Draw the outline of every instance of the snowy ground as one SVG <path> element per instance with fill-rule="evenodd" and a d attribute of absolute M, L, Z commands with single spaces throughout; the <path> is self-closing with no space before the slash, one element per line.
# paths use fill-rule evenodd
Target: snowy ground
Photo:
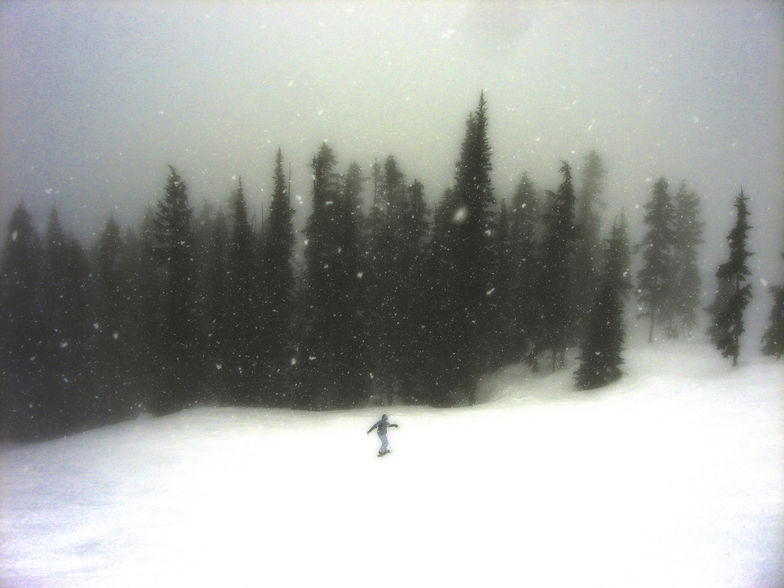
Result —
<path fill-rule="evenodd" d="M 305 586 L 322 584 L 348 586 L 683 586 L 776 588 L 784 585 L 784 363 L 755 357 L 734 370 L 707 345 L 661 344 L 629 351 L 626 377 L 616 385 L 592 394 L 572 392 L 570 374 L 532 376 L 520 368 L 509 369 L 488 382 L 486 404 L 469 409 L 447 410 L 390 407 L 392 455 L 376 458 L 377 437 L 364 434 L 381 413 L 377 410 L 313 414 L 286 411 L 199 408 L 165 418 L 139 420 L 52 442 L 4 448 L 1 452 L 0 586 Z"/>

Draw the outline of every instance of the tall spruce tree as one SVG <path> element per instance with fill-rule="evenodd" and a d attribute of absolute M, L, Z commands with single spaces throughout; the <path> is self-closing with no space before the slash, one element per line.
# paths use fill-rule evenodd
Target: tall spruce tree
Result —
<path fill-rule="evenodd" d="M 575 374 L 577 386 L 582 389 L 590 389 L 607 385 L 621 376 L 622 354 L 625 336 L 623 321 L 623 298 L 626 287 L 627 255 L 623 233 L 616 222 L 607 246 L 605 264 L 599 290 L 590 315 L 589 327 L 584 337 L 579 358 L 581 363 Z"/>
<path fill-rule="evenodd" d="M 581 331 L 587 327 L 592 307 L 597 296 L 601 280 L 602 246 L 600 235 L 601 219 L 598 210 L 606 172 L 601 157 L 596 150 L 592 150 L 586 157 L 581 171 L 582 181 L 576 203 L 575 223 L 577 227 L 574 260 L 574 303 L 576 315 Z"/>
<path fill-rule="evenodd" d="M 46 385 L 40 367 L 44 337 L 44 318 L 42 314 L 42 298 L 43 294 L 42 269 L 43 256 L 41 242 L 25 204 L 21 203 L 14 210 L 8 224 L 0 271 L 0 435 L 7 439 L 33 439 L 45 434 L 41 418 Z"/>
<path fill-rule="evenodd" d="M 724 286 L 724 291 L 719 293 L 711 310 L 712 322 L 709 333 L 714 344 L 722 353 L 723 357 L 732 358 L 733 366 L 737 365 L 740 349 L 740 339 L 745 329 L 743 314 L 752 296 L 752 289 L 748 279 L 750 272 L 746 261 L 752 254 L 747 249 L 748 232 L 751 228 L 748 223 L 749 212 L 747 204 L 748 200 L 742 189 L 735 200 L 736 222 L 727 238 L 729 245 L 729 260 L 719 266 L 715 276 Z"/>
<path fill-rule="evenodd" d="M 195 308 L 195 252 L 191 225 L 192 211 L 189 205 L 186 185 L 173 166 L 169 166 L 169 173 L 163 197 L 157 203 L 154 219 L 155 252 L 162 271 L 163 287 L 161 295 L 162 299 L 163 319 L 162 323 L 164 384 L 154 400 L 154 410 L 163 413 L 179 410 L 191 404 L 195 397 L 195 381 L 197 376 Z"/>
<path fill-rule="evenodd" d="M 700 202 L 697 194 L 686 189 L 686 183 L 682 182 L 675 197 L 673 225 L 673 256 L 675 276 L 674 282 L 678 286 L 673 288 L 672 297 L 674 320 L 673 328 L 676 334 L 682 333 L 690 338 L 697 326 L 697 312 L 701 290 L 701 280 L 698 262 L 698 246 L 703 243 L 702 234 L 703 224 L 700 220 Z"/>
<path fill-rule="evenodd" d="M 269 216 L 263 242 L 262 281 L 264 285 L 262 305 L 266 344 L 264 358 L 267 380 L 265 404 L 282 405 L 289 401 L 291 384 L 291 360 L 294 351 L 291 327 L 292 322 L 294 289 L 293 251 L 295 240 L 293 224 L 294 211 L 290 203 L 289 187 L 284 173 L 282 151 L 277 149 L 274 171 L 274 184 Z"/>
<path fill-rule="evenodd" d="M 406 198 L 405 177 L 394 156 L 388 156 L 383 166 L 374 165 L 372 174 L 373 180 L 373 200 L 368 221 L 369 245 L 367 258 L 364 263 L 367 287 L 368 339 L 370 350 L 370 369 L 373 376 L 371 384 L 372 395 L 382 402 L 387 402 L 391 395 L 398 394 L 402 387 L 400 376 L 401 349 L 405 335 L 400 318 L 402 310 L 401 283 L 404 244 L 402 230 L 403 217 Z"/>
<path fill-rule="evenodd" d="M 514 260 L 512 255 L 511 234 L 511 214 L 504 198 L 501 203 L 499 212 L 496 217 L 493 233 L 493 277 L 493 289 L 489 292 L 491 321 L 489 329 L 492 342 L 489 363 L 490 368 L 496 368 L 514 360 L 515 354 L 514 342 L 515 330 L 513 317 L 515 308 L 512 287 L 514 272 Z"/>
<path fill-rule="evenodd" d="M 48 420 L 47 428 L 52 432 L 69 430 L 91 416 L 83 402 L 89 397 L 92 379 L 88 369 L 88 362 L 81 360 L 89 353 L 88 336 L 87 298 L 89 268 L 84 250 L 75 238 L 64 233 L 56 209 L 52 207 L 44 244 L 44 278 L 46 285 L 42 311 L 46 319 L 46 327 L 41 367 L 48 380 L 48 397 L 45 403 Z"/>
<path fill-rule="evenodd" d="M 427 395 L 424 376 L 426 356 L 423 352 L 426 341 L 424 330 L 428 321 L 426 299 L 427 295 L 425 275 L 426 252 L 429 224 L 423 184 L 415 179 L 408 187 L 401 221 L 402 245 L 400 253 L 402 271 L 399 294 L 401 298 L 401 329 L 404 333 L 400 355 L 401 396 L 404 401 L 414 403 L 424 402 Z"/>
<path fill-rule="evenodd" d="M 434 211 L 432 236 L 426 254 L 424 280 L 426 319 L 423 330 L 424 340 L 422 354 L 424 369 L 422 373 L 425 393 L 422 399 L 430 405 L 447 406 L 458 402 L 455 392 L 461 385 L 462 374 L 453 368 L 460 357 L 454 343 L 458 338 L 461 325 L 457 318 L 463 310 L 458 307 L 457 286 L 457 270 L 455 260 L 457 226 L 463 215 L 454 190 L 447 189 Z"/>
<path fill-rule="evenodd" d="M 230 317 L 228 322 L 230 346 L 227 376 L 234 392 L 234 403 L 254 406 L 259 403 L 257 377 L 258 373 L 262 332 L 264 326 L 260 325 L 257 286 L 255 275 L 254 235 L 249 221 L 246 201 L 241 177 L 230 199 L 232 223 L 229 251 L 229 278 L 230 292 L 229 299 Z"/>
<path fill-rule="evenodd" d="M 119 226 L 112 215 L 105 224 L 99 239 L 95 263 L 95 289 L 92 303 L 93 329 L 93 351 L 96 374 L 96 397 L 99 401 L 99 410 L 115 413 L 118 418 L 130 414 L 133 401 L 126 396 L 131 377 L 129 361 L 131 350 L 129 346 L 132 341 L 127 331 L 126 302 L 125 298 L 128 287 L 121 265 L 123 245 Z"/>
<path fill-rule="evenodd" d="M 653 341 L 655 328 L 659 323 L 664 324 L 668 336 L 672 334 L 672 324 L 673 310 L 672 299 L 676 275 L 674 269 L 674 209 L 667 182 L 663 177 L 653 185 L 652 198 L 645 206 L 644 220 L 648 229 L 639 247 L 642 251 L 643 266 L 638 275 L 638 300 L 641 310 L 640 315 L 649 318 L 649 342 Z"/>
<path fill-rule="evenodd" d="M 313 203 L 311 215 L 306 225 L 304 315 L 302 320 L 298 366 L 298 385 L 297 404 L 311 408 L 325 408 L 355 404 L 358 392 L 350 387 L 354 372 L 346 363 L 350 357 L 345 343 L 352 340 L 351 328 L 354 323 L 347 314 L 356 311 L 349 303 L 341 278 L 341 262 L 339 258 L 343 251 L 340 239 L 341 197 L 341 181 L 335 170 L 336 158 L 331 148 L 324 142 L 311 163 L 313 182 Z"/>
<path fill-rule="evenodd" d="M 510 284 L 511 296 L 511 318 L 509 322 L 513 329 L 511 345 L 514 360 L 524 360 L 535 369 L 538 342 L 541 338 L 541 325 L 542 307 L 536 290 L 540 275 L 539 254 L 537 244 L 537 230 L 539 207 L 535 186 L 525 172 L 515 190 L 510 213 L 509 242 L 512 275 Z"/>
<path fill-rule="evenodd" d="M 166 385 L 165 365 L 167 367 L 169 353 L 167 339 L 164 335 L 164 315 L 163 302 L 165 298 L 164 287 L 165 266 L 160 263 L 160 258 L 156 244 L 155 210 L 151 208 L 145 212 L 136 249 L 130 252 L 132 307 L 137 318 L 134 323 L 136 327 L 133 340 L 133 354 L 134 372 L 137 383 L 138 407 L 139 411 L 154 411 L 164 409 L 159 406 L 159 393 Z"/>
<path fill-rule="evenodd" d="M 495 202 L 490 174 L 492 170 L 491 151 L 488 136 L 487 104 L 482 91 L 476 110 L 469 115 L 459 161 L 456 167 L 454 193 L 457 203 L 457 209 L 453 218 L 454 236 L 455 302 L 459 310 L 454 341 L 455 363 L 452 368 L 457 374 L 458 394 L 471 404 L 475 403 L 477 386 L 482 373 L 487 369 L 491 353 L 489 342 L 491 305 L 488 294 L 493 290 L 492 232 L 494 224 L 494 208 Z"/>
<path fill-rule="evenodd" d="M 236 389 L 230 373 L 233 348 L 232 343 L 233 327 L 230 265 L 231 235 L 228 221 L 223 211 L 218 211 L 212 224 L 211 234 L 204 252 L 204 311 L 206 316 L 205 329 L 206 344 L 203 352 L 205 359 L 205 399 L 213 403 L 232 404 L 236 399 Z"/>
<path fill-rule="evenodd" d="M 358 164 L 352 162 L 340 180 L 339 196 L 335 204 L 336 214 L 335 218 L 336 244 L 332 265 L 334 272 L 334 286 L 337 296 L 336 312 L 341 328 L 335 333 L 340 382 L 336 397 L 337 405 L 353 407 L 363 403 L 367 395 L 368 361 L 366 349 L 365 328 L 363 317 L 364 283 L 361 273 L 360 236 L 362 223 L 361 204 L 361 192 L 364 179 Z"/>
<path fill-rule="evenodd" d="M 618 289 L 621 294 L 623 300 L 628 299 L 633 289 L 631 274 L 631 254 L 628 236 L 625 212 L 621 212 L 613 224 L 610 244 L 614 244 L 615 252 L 607 259 L 611 259 L 613 264 L 617 264 L 618 268 L 612 270 L 619 278 Z"/>
<path fill-rule="evenodd" d="M 551 366 L 553 371 L 565 366 L 565 353 L 575 335 L 570 326 L 574 318 L 574 310 L 571 304 L 574 287 L 572 272 L 572 264 L 576 234 L 574 219 L 575 200 L 570 165 L 564 161 L 560 169 L 564 179 L 556 192 L 548 191 L 549 201 L 549 211 L 544 215 L 545 225 L 545 234 L 542 248 L 541 273 L 539 297 L 542 308 L 542 346 L 551 353 Z"/>
<path fill-rule="evenodd" d="M 762 337 L 762 350 L 765 355 L 775 356 L 778 361 L 784 354 L 784 285 L 778 285 L 770 288 L 773 301 L 769 317 L 769 321 Z M 782 257 L 784 260 L 784 253 Z"/>

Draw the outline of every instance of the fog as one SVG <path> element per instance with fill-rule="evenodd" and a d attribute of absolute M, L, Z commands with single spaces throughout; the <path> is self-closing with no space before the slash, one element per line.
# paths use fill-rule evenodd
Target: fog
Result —
<path fill-rule="evenodd" d="M 367 170 L 374 159 L 394 154 L 409 180 L 419 177 L 432 204 L 452 182 L 466 118 L 483 88 L 487 95 L 496 198 L 508 198 L 524 170 L 542 190 L 558 186 L 559 159 L 568 159 L 579 173 L 585 154 L 597 148 L 607 167 L 605 218 L 624 208 L 634 229 L 656 178 L 666 176 L 674 191 L 683 178 L 701 197 L 708 239 L 704 248 L 707 280 L 726 251 L 725 238 L 733 220 L 732 202 L 741 186 L 750 198 L 754 284 L 780 282 L 784 229 L 784 81 L 784 6 L 778 2 L 570 2 L 514 3 L 402 2 L 266 3 L 217 2 L 5 2 L 0 5 L 0 224 L 3 237 L 11 210 L 23 200 L 42 227 L 54 203 L 66 227 L 88 241 L 112 213 L 124 224 L 136 224 L 143 209 L 162 195 L 169 162 L 186 178 L 194 207 L 206 200 L 224 204 L 240 174 L 253 210 L 259 215 L 271 190 L 274 155 L 279 146 L 292 168 L 293 201 L 306 211 L 310 193 L 308 164 L 322 141 L 330 141 L 342 170 L 354 159 Z"/>

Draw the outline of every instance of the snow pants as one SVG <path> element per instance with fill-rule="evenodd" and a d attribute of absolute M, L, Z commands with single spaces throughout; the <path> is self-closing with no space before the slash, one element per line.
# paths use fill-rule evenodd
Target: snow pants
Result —
<path fill-rule="evenodd" d="M 381 441 L 381 447 L 379 451 L 381 453 L 385 453 L 388 449 L 388 442 L 386 434 L 379 431 L 378 434 L 379 438 Z"/>

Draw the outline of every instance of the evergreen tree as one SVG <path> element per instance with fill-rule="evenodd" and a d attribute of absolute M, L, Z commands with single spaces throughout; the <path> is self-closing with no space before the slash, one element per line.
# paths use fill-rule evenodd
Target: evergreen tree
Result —
<path fill-rule="evenodd" d="M 155 209 L 148 209 L 144 215 L 138 242 L 128 253 L 131 270 L 132 295 L 131 306 L 136 319 L 133 323 L 136 327 L 133 338 L 133 354 L 134 372 L 137 382 L 137 408 L 141 411 L 166 410 L 158 398 L 167 385 L 165 370 L 170 366 L 168 343 L 164 333 L 164 302 L 165 266 L 161 264 L 156 244 Z M 174 399 L 169 396 L 174 407 Z"/>
<path fill-rule="evenodd" d="M 116 416 L 106 415 L 89 401 L 94 395 L 94 380 L 90 362 L 90 326 L 89 303 L 90 267 L 86 253 L 80 242 L 70 234 L 66 239 L 64 250 L 66 272 L 65 277 L 65 293 L 67 324 L 63 333 L 66 345 L 60 349 L 63 353 L 64 418 L 66 431 L 77 430 L 89 425 L 106 422 L 107 418 Z"/>
<path fill-rule="evenodd" d="M 257 285 L 254 276 L 255 257 L 254 252 L 254 236 L 249 220 L 241 177 L 230 199 L 232 224 L 229 254 L 229 322 L 228 320 L 230 350 L 227 359 L 227 374 L 234 392 L 234 402 L 239 404 L 254 405 L 259 403 L 256 375 L 261 351 L 264 325 L 260 325 L 258 300 L 256 294 Z"/>
<path fill-rule="evenodd" d="M 352 322 L 346 314 L 353 311 L 347 303 L 347 294 L 341 287 L 340 255 L 343 251 L 340 243 L 341 189 L 339 178 L 334 170 L 336 159 L 331 148 L 325 142 L 311 164 L 313 172 L 313 201 L 312 212 L 306 227 L 304 312 L 299 359 L 298 403 L 304 407 L 323 408 L 351 404 L 359 392 L 350 388 L 353 374 L 345 365 L 348 355 L 345 342 L 352 339 Z"/>
<path fill-rule="evenodd" d="M 752 255 L 747 249 L 748 234 L 750 227 L 748 223 L 749 213 L 747 203 L 749 199 L 745 197 L 742 188 L 733 205 L 736 209 L 736 223 L 727 238 L 729 245 L 729 260 L 719 266 L 715 276 L 725 285 L 724 296 L 719 295 L 712 308 L 712 324 L 709 331 L 712 341 L 725 357 L 732 358 L 735 367 L 740 353 L 740 338 L 745 329 L 743 317 L 743 313 L 752 296 L 751 284 L 747 283 L 750 272 L 747 265 L 748 258 Z"/>
<path fill-rule="evenodd" d="M 455 393 L 461 385 L 462 374 L 453 368 L 459 360 L 458 350 L 453 343 L 458 339 L 460 326 L 457 318 L 462 309 L 458 307 L 457 286 L 457 271 L 455 257 L 457 234 L 457 226 L 464 214 L 453 189 L 447 189 L 434 211 L 433 231 L 425 261 L 424 283 L 425 301 L 424 343 L 422 347 L 423 368 L 422 377 L 426 393 L 422 399 L 430 405 L 447 406 L 455 404 L 458 400 Z"/>
<path fill-rule="evenodd" d="M 294 272 L 292 263 L 295 240 L 293 225 L 294 211 L 290 204 L 289 190 L 283 170 L 283 153 L 278 149 L 275 163 L 273 192 L 268 223 L 264 234 L 262 271 L 264 288 L 264 297 L 262 304 L 264 315 L 262 322 L 265 330 L 266 347 L 264 356 L 270 397 L 265 400 L 269 404 L 284 404 L 289 396 L 291 359 L 294 353 L 291 326 L 293 314 Z"/>
<path fill-rule="evenodd" d="M 370 214 L 369 257 L 365 264 L 366 281 L 368 292 L 368 338 L 371 351 L 370 355 L 373 395 L 386 402 L 390 395 L 398 395 L 402 389 L 401 368 L 403 348 L 407 344 L 404 313 L 405 300 L 403 291 L 409 269 L 405 252 L 410 244 L 405 243 L 404 218 L 407 198 L 404 174 L 393 156 L 389 156 L 382 167 L 375 166 L 373 171 L 374 187 L 374 199 Z"/>
<path fill-rule="evenodd" d="M 163 312 L 162 331 L 164 350 L 163 366 L 165 378 L 155 401 L 155 409 L 162 413 L 178 410 L 189 405 L 195 399 L 196 363 L 196 337 L 194 312 L 195 300 L 195 253 L 191 225 L 192 211 L 188 203 L 187 186 L 173 167 L 169 166 L 170 171 L 163 197 L 158 201 L 154 219 L 155 253 L 163 271 L 162 308 Z"/>
<path fill-rule="evenodd" d="M 336 359 L 340 369 L 340 384 L 335 401 L 342 406 L 356 406 L 366 400 L 368 368 L 366 333 L 362 315 L 364 294 L 361 273 L 360 234 L 362 222 L 360 201 L 363 179 L 360 167 L 353 162 L 341 179 L 339 197 L 335 203 L 336 215 L 335 219 L 336 243 L 334 259 L 332 263 L 336 296 L 336 315 L 340 323 L 340 328 L 335 334 Z"/>
<path fill-rule="evenodd" d="M 498 368 L 513 360 L 515 356 L 514 339 L 515 334 L 514 317 L 515 306 L 513 298 L 512 284 L 514 273 L 514 260 L 512 254 L 511 231 L 511 214 L 505 200 L 502 200 L 499 212 L 496 218 L 493 233 L 493 287 L 488 293 L 490 308 L 490 322 L 488 330 L 490 355 L 488 364 L 491 369 Z"/>
<path fill-rule="evenodd" d="M 423 184 L 415 179 L 407 188 L 400 224 L 401 246 L 399 255 L 402 272 L 400 276 L 398 295 L 400 299 L 401 342 L 399 372 L 402 400 L 412 403 L 423 402 L 426 395 L 424 373 L 425 368 L 423 348 L 426 344 L 424 330 L 427 321 L 426 310 L 425 266 L 428 231 L 428 213 L 425 201 Z"/>
<path fill-rule="evenodd" d="M 703 243 L 702 236 L 703 223 L 699 219 L 699 198 L 696 193 L 687 191 L 685 182 L 682 182 L 675 199 L 673 226 L 673 256 L 675 276 L 674 282 L 678 286 L 673 288 L 672 301 L 675 333 L 682 331 L 690 338 L 697 326 L 697 311 L 701 290 L 701 281 L 698 263 L 697 247 Z"/>
<path fill-rule="evenodd" d="M 46 384 L 39 366 L 42 357 L 44 337 L 44 325 L 42 311 L 42 249 L 40 240 L 26 207 L 21 202 L 14 210 L 9 222 L 0 271 L 0 433 L 6 439 L 33 439 L 45 433 L 41 419 L 46 391 Z"/>
<path fill-rule="evenodd" d="M 540 290 L 540 302 L 542 306 L 542 346 L 551 353 L 553 371 L 565 365 L 565 354 L 573 336 L 570 327 L 574 318 L 574 312 L 570 303 L 573 299 L 572 261 L 576 234 L 574 222 L 574 208 L 575 202 L 570 165 L 565 161 L 560 169 L 564 179 L 556 192 L 548 191 L 550 209 L 545 215 L 545 235 L 542 247 Z"/>
<path fill-rule="evenodd" d="M 96 376 L 96 399 L 98 403 L 97 410 L 118 416 L 126 416 L 131 410 L 132 401 L 127 398 L 125 388 L 129 385 L 130 367 L 127 362 L 132 350 L 128 347 L 131 341 L 126 330 L 125 297 L 128 286 L 120 264 L 123 247 L 119 226 L 111 215 L 99 238 L 95 266 L 95 289 L 92 305 L 93 327 L 93 344 Z"/>
<path fill-rule="evenodd" d="M 582 389 L 589 389 L 603 386 L 616 380 L 621 376 L 622 354 L 624 342 L 623 307 L 622 301 L 626 284 L 626 255 L 622 231 L 614 227 L 606 252 L 605 267 L 599 291 L 590 315 L 589 328 L 584 337 L 580 357 L 580 365 L 575 374 L 577 386 Z"/>
<path fill-rule="evenodd" d="M 618 278 L 617 288 L 623 300 L 628 299 L 633 287 L 631 279 L 631 256 L 626 224 L 626 220 L 625 213 L 622 212 L 613 224 L 610 245 L 614 247 L 614 251 L 606 254 L 608 262 L 607 263 L 611 264 L 607 271 Z"/>
<path fill-rule="evenodd" d="M 643 253 L 643 266 L 638 275 L 638 301 L 641 308 L 641 315 L 650 319 L 649 341 L 653 342 L 654 326 L 660 323 L 665 325 L 668 335 L 672 333 L 671 321 L 673 314 L 672 299 L 676 275 L 674 271 L 674 210 L 672 200 L 668 192 L 668 184 L 664 178 L 660 178 L 653 186 L 652 199 L 645 206 L 644 221 L 649 228 L 640 246 Z"/>
<path fill-rule="evenodd" d="M 456 371 L 458 386 L 457 393 L 471 404 L 475 403 L 477 385 L 483 371 L 487 369 L 490 356 L 488 341 L 490 312 L 489 292 L 493 290 L 492 240 L 494 197 L 490 174 L 492 169 L 488 130 L 487 106 L 483 92 L 476 110 L 468 118 L 465 135 L 461 148 L 461 155 L 456 167 L 454 194 L 458 204 L 453 220 L 455 237 L 453 255 L 453 261 L 456 274 L 454 279 L 456 305 L 459 310 L 455 332 L 456 338 L 453 342 L 456 362 L 451 368 Z"/>
<path fill-rule="evenodd" d="M 600 199 L 603 189 L 604 178 L 606 172 L 601 158 L 597 151 L 593 150 L 586 156 L 582 171 L 582 183 L 576 205 L 575 221 L 577 228 L 574 261 L 574 306 L 581 332 L 586 328 L 591 314 L 591 309 L 598 292 L 601 270 L 602 244 L 600 238 L 601 219 L 597 209 L 601 203 Z"/>
<path fill-rule="evenodd" d="M 205 280 L 204 307 L 206 317 L 205 334 L 206 343 L 204 352 L 206 368 L 205 400 L 231 405 L 236 399 L 236 390 L 232 385 L 235 380 L 227 375 L 230 371 L 233 348 L 232 341 L 233 327 L 231 281 L 229 253 L 231 246 L 231 239 L 229 225 L 224 212 L 218 211 L 212 224 L 212 233 L 205 250 L 204 265 Z"/>
<path fill-rule="evenodd" d="M 770 312 L 768 324 L 762 338 L 763 347 L 762 350 L 765 355 L 775 356 L 778 361 L 784 354 L 784 285 L 780 285 L 769 288 L 773 298 L 773 304 Z"/>
<path fill-rule="evenodd" d="M 541 324 L 542 308 L 536 290 L 540 275 L 540 268 L 537 244 L 538 203 L 535 185 L 524 172 L 515 192 L 510 213 L 509 242 L 509 254 L 511 262 L 511 314 L 506 317 L 513 331 L 510 343 L 513 361 L 522 359 L 535 368 L 538 342 L 541 338 Z"/>
<path fill-rule="evenodd" d="M 82 359 L 88 355 L 87 286 L 89 268 L 84 250 L 75 238 L 65 235 L 56 210 L 53 206 L 50 216 L 44 243 L 44 273 L 45 293 L 43 299 L 42 313 L 45 318 L 45 327 L 40 368 L 47 381 L 47 397 L 43 403 L 46 420 L 44 426 L 50 433 L 70 430 L 90 417 L 84 405 L 84 398 L 89 397 L 91 382 L 90 375 L 87 371 L 88 363 Z"/>

